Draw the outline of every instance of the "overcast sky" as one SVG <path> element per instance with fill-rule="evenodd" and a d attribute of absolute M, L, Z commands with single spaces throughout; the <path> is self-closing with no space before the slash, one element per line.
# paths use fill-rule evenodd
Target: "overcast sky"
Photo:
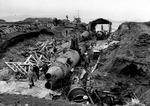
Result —
<path fill-rule="evenodd" d="M 82 20 L 87 22 L 97 18 L 103 18 L 115 20 L 119 20 L 136 21 L 150 21 L 150 0 L 0 0 L 0 17 L 3 17 L 7 20 L 15 20 L 15 16 L 17 21 L 18 17 L 20 17 L 20 19 L 23 18 L 30 16 L 31 17 L 50 17 L 65 18 L 66 15 L 68 15 L 70 20 L 72 20 L 75 15 L 77 18 L 78 9 L 79 11 L 79 13 Z M 10 18 L 13 17 L 12 19 Z"/>

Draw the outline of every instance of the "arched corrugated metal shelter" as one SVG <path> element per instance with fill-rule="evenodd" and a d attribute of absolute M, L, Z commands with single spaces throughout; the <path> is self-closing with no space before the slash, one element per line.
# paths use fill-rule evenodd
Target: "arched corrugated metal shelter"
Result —
<path fill-rule="evenodd" d="M 111 22 L 108 20 L 101 18 L 99 18 L 89 23 L 90 25 L 90 29 L 91 31 L 95 31 L 95 26 L 98 24 L 109 24 L 109 34 L 111 32 L 111 28 L 112 22 Z"/>

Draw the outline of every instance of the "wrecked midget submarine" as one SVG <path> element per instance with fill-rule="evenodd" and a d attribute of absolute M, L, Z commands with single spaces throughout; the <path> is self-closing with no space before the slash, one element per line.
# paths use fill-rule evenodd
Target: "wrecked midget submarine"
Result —
<path fill-rule="evenodd" d="M 80 56 L 78 52 L 74 50 L 70 50 L 72 49 L 69 50 L 64 54 L 56 59 L 56 61 L 48 70 L 45 76 L 45 77 L 47 81 L 47 84 L 46 82 L 45 87 L 49 89 L 53 87 L 53 85 L 57 80 L 62 78 L 66 76 L 69 72 L 71 69 L 72 68 L 77 64 L 80 58 Z"/>
<path fill-rule="evenodd" d="M 80 46 L 79 44 L 79 49 L 77 50 L 70 49 L 65 53 L 56 59 L 56 60 L 48 70 L 45 76 L 45 77 L 47 81 L 45 85 L 46 88 L 49 89 L 53 89 L 53 86 L 56 82 L 57 81 L 60 79 L 65 77 L 71 70 L 71 69 L 75 67 L 79 61 L 81 57 L 81 53 L 82 54 L 84 53 L 86 49 L 84 45 L 85 44 L 81 44 Z"/>

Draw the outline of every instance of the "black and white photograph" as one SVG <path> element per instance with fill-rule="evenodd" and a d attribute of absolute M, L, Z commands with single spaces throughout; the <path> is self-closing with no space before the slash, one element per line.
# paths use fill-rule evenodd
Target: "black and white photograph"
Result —
<path fill-rule="evenodd" d="M 0 106 L 150 106 L 150 0 L 0 0 Z"/>

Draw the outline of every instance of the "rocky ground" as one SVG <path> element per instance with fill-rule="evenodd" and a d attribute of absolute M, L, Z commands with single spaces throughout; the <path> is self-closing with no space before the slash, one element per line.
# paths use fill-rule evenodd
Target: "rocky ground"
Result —
<path fill-rule="evenodd" d="M 35 98 L 31 96 L 15 95 L 4 94 L 0 94 L 0 106 L 82 106 L 82 104 L 77 104 L 72 102 L 72 103 L 65 100 L 55 100 L 51 101 L 53 100 L 48 100 Z"/>
<path fill-rule="evenodd" d="M 126 22 L 126 23 L 121 24 L 118 29 L 113 34 L 109 39 L 111 42 L 111 40 L 115 40 L 120 41 L 119 44 L 110 46 L 109 48 L 105 50 L 101 53 L 100 62 L 97 69 L 91 74 L 93 82 L 93 87 L 99 86 L 97 87 L 103 90 L 119 92 L 121 96 L 121 97 L 127 100 L 130 93 L 135 93 L 135 94 L 140 101 L 140 102 L 145 104 L 146 106 L 150 106 L 150 72 L 149 64 L 150 60 L 150 49 L 149 51 L 150 43 L 149 39 L 150 37 L 150 28 L 149 23 Z M 26 104 L 28 104 L 32 106 L 42 106 L 40 105 L 49 106 L 58 106 L 62 105 L 66 106 L 73 105 L 81 105 L 79 104 L 69 103 L 66 99 L 65 100 L 56 100 L 50 101 L 42 99 L 34 98 L 30 96 L 15 95 L 1 94 L 0 97 L 0 103 L 7 105 L 15 105 L 13 106 L 19 105 L 23 106 Z M 14 59 L 14 61 L 24 61 L 25 58 L 20 54 L 22 50 L 23 50 L 30 46 L 30 47 L 34 47 L 36 42 L 40 40 L 46 40 L 50 38 L 51 38 L 51 36 L 43 35 L 45 36 L 41 35 L 39 37 L 30 39 L 19 43 L 14 46 L 9 48 L 6 52 L 3 58 L 1 58 L 0 62 L 0 66 L 1 68 L 5 66 L 4 61 L 9 61 L 9 59 Z M 95 60 L 91 60 L 91 63 L 89 69 L 91 69 L 90 67 L 94 65 L 96 62 Z"/>

